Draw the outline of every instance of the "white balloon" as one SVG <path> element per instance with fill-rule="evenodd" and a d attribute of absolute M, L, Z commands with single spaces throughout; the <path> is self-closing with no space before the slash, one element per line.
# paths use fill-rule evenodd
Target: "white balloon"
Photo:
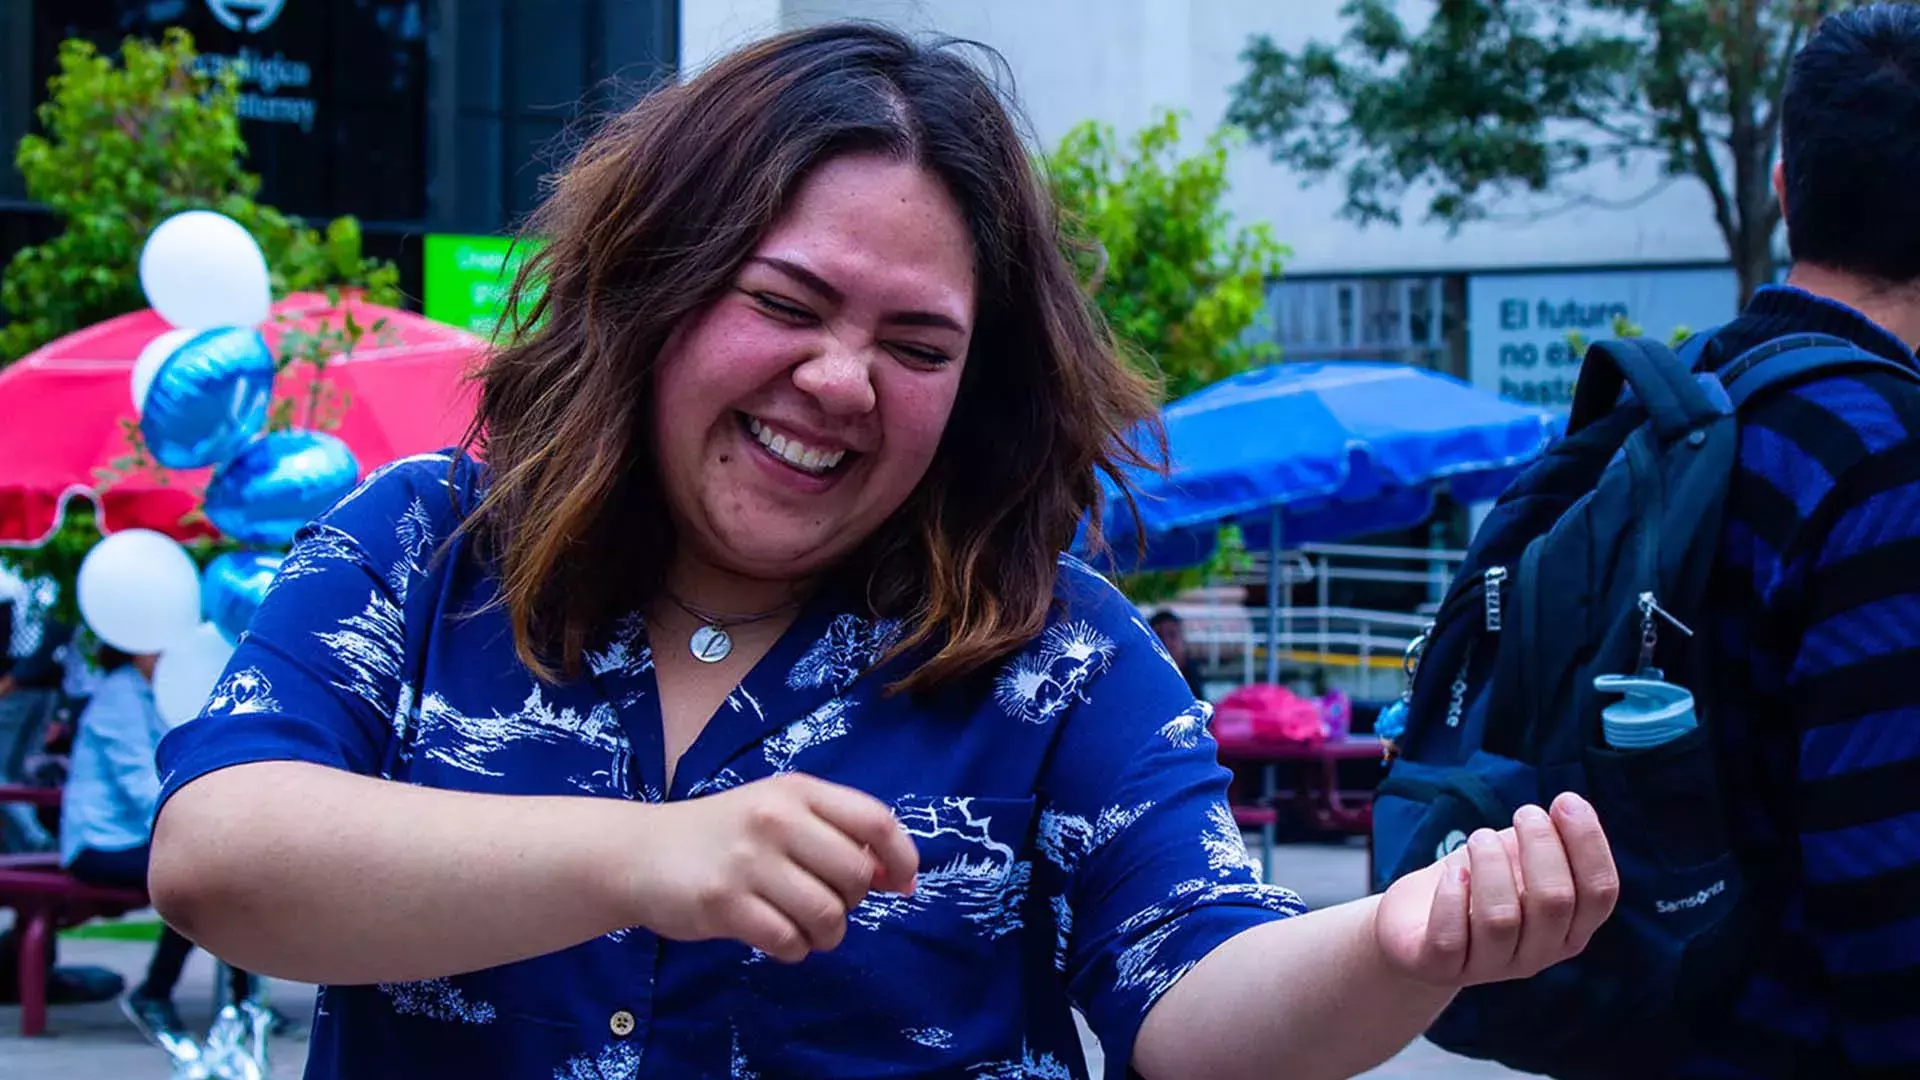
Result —
<path fill-rule="evenodd" d="M 161 364 L 181 346 L 197 335 L 199 331 L 184 329 L 167 330 L 157 336 L 144 347 L 136 359 L 131 378 L 131 391 L 136 415 L 143 409 L 146 395 Z"/>
<path fill-rule="evenodd" d="M 159 656 L 153 675 L 153 691 L 156 708 L 169 726 L 177 726 L 195 717 L 201 711 L 223 673 L 235 650 L 212 623 L 201 623 L 187 634 L 169 645 Z"/>
<path fill-rule="evenodd" d="M 200 330 L 223 326 L 255 327 L 268 317 L 271 301 L 270 279 L 264 257 L 254 238 L 238 223 L 219 213 L 195 210 L 178 214 L 161 223 L 148 237 L 139 260 L 139 279 L 150 306 L 175 328 Z"/>
<path fill-rule="evenodd" d="M 117 532 L 96 544 L 85 557 L 77 574 L 76 597 L 83 619 L 100 641 L 128 654 L 155 654 L 187 634 L 199 623 L 201 614 L 200 577 L 187 552 L 171 538 L 152 530 L 132 529 Z"/>

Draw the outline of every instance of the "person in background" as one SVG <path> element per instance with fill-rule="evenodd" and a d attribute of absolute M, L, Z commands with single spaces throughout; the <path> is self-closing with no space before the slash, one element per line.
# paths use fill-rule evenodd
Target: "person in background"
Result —
<path fill-rule="evenodd" d="M 154 705 L 151 682 L 157 655 L 130 655 L 103 645 L 96 656 L 101 674 L 78 724 L 62 804 L 59 835 L 61 863 L 81 881 L 111 887 L 146 887 L 151 824 L 161 787 L 155 753 L 167 726 Z M 147 1038 L 168 1051 L 190 1039 L 171 998 L 193 946 L 188 939 L 164 924 L 144 981 L 122 998 L 122 1009 Z M 252 981 L 246 972 L 230 969 L 230 993 L 236 1002 L 251 995 Z"/>
<path fill-rule="evenodd" d="M 1920 405 L 1920 387 L 1895 371 L 1860 371 L 1815 378 L 1760 402 L 1745 419 L 1718 560 L 1707 590 L 1715 649 L 1716 736 L 1728 776 L 1728 822 L 1756 870 L 1748 891 L 1775 901 L 1743 987 L 1735 986 L 1721 1014 L 1700 1022 L 1695 1057 L 1667 1075 L 1735 1078 L 1920 1076 L 1920 750 Z M 1760 288 L 1736 320 L 1711 332 L 1702 365 L 1717 371 L 1744 352 L 1793 335 L 1830 334 L 1891 363 L 1915 368 L 1920 328 L 1920 99 L 1920 6 L 1882 4 L 1827 16 L 1793 60 L 1781 107 L 1783 148 L 1775 180 L 1794 264 L 1785 285 Z"/>
<path fill-rule="evenodd" d="M 91 675 L 84 656 L 76 654 L 72 648 L 76 635 L 75 626 L 58 619 L 48 618 L 43 625 L 41 639 L 33 651 L 19 658 L 0 677 L 0 699 L 17 690 L 59 690 L 71 697 L 84 697 L 90 689 Z"/>
<path fill-rule="evenodd" d="M 1196 699 L 1205 701 L 1205 695 L 1184 635 L 1184 621 L 1170 609 L 1162 609 L 1151 617 L 1149 625 L 1167 651 Z"/>

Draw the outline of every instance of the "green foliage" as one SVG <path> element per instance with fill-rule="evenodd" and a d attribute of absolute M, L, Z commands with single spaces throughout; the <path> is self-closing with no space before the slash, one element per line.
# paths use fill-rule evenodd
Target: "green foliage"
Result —
<path fill-rule="evenodd" d="M 101 538 L 95 519 L 93 505 L 83 500 L 75 500 L 69 503 L 56 531 L 45 544 L 35 549 L 0 551 L 0 562 L 4 562 L 20 577 L 29 581 L 51 577 L 58 585 L 54 601 L 44 614 L 70 625 L 80 625 L 80 616 L 72 582 L 76 580 L 79 567 L 86 554 Z"/>
<path fill-rule="evenodd" d="M 1150 571 L 1123 576 L 1117 584 L 1126 596 L 1137 604 L 1148 605 L 1174 599 L 1182 593 L 1215 582 L 1244 576 L 1252 572 L 1253 564 L 1245 546 L 1243 533 L 1237 525 L 1225 525 L 1219 531 L 1215 553 L 1202 566 L 1177 570 Z"/>
<path fill-rule="evenodd" d="M 1623 316 L 1615 316 L 1611 330 L 1614 338 L 1636 338 L 1645 336 L 1646 331 L 1642 326 Z M 1591 343 L 1584 335 L 1576 331 L 1571 331 L 1566 334 L 1566 339 L 1576 355 L 1583 356 Z M 1668 335 L 1666 344 L 1676 348 L 1694 334 L 1689 327 L 1682 326 L 1674 328 Z"/>
<path fill-rule="evenodd" d="M 398 268 L 363 256 L 360 226 L 351 218 L 336 219 L 321 231 L 256 200 L 260 180 L 242 166 L 246 150 L 237 115 L 237 78 L 230 70 L 217 78 L 196 73 L 196 55 L 190 36 L 176 28 L 159 44 L 130 39 L 123 44 L 118 65 L 80 39 L 63 42 L 48 99 L 37 111 L 43 133 L 23 137 L 14 158 L 30 197 L 46 206 L 62 221 L 63 231 L 46 243 L 18 251 L 0 278 L 0 305 L 11 320 L 0 332 L 0 365 L 66 333 L 145 306 L 136 268 L 146 235 L 164 219 L 188 209 L 212 209 L 231 217 L 251 232 L 265 253 L 276 295 L 334 285 L 358 287 L 375 303 L 398 300 Z"/>
<path fill-rule="evenodd" d="M 1274 344 L 1250 332 L 1265 306 L 1267 285 L 1280 274 L 1286 251 L 1263 224 L 1240 226 L 1222 205 L 1228 189 L 1227 159 L 1235 134 L 1226 128 L 1212 134 L 1197 154 L 1181 155 L 1179 114 L 1168 112 L 1123 143 L 1111 127 L 1090 122 L 1069 131 L 1045 162 L 1068 231 L 1070 257 L 1094 290 L 1093 298 L 1129 355 L 1160 383 L 1167 399 L 1179 398 L 1247 368 L 1278 358 Z M 1223 529 L 1214 558 L 1201 567 L 1127 576 L 1120 585 L 1136 602 L 1151 603 L 1242 570 L 1246 560 L 1237 529 Z"/>
<path fill-rule="evenodd" d="M 1311 177 L 1343 174 L 1347 186 L 1343 214 L 1357 221 L 1398 223 L 1407 196 L 1425 192 L 1427 218 L 1454 226 L 1488 216 L 1491 200 L 1518 192 L 1552 193 L 1579 204 L 1576 179 L 1592 167 L 1653 155 L 1670 178 L 1692 178 L 1712 197 L 1715 219 L 1746 293 L 1772 278 L 1774 234 L 1782 215 L 1769 187 L 1787 64 L 1817 19 L 1852 0 L 1540 0 L 1448 0 L 1433 6 L 1431 21 L 1415 29 L 1401 19 L 1395 0 L 1347 0 L 1345 38 L 1286 53 L 1265 36 L 1254 37 L 1243 54 L 1247 73 L 1234 90 L 1228 117 L 1270 149 L 1275 159 Z"/>
<path fill-rule="evenodd" d="M 324 378 L 326 369 L 334 358 L 349 355 L 367 338 L 383 344 L 389 337 L 388 321 L 382 317 L 369 324 L 360 322 L 351 310 L 347 310 L 337 327 L 328 319 L 312 330 L 290 326 L 281 333 L 277 370 L 282 373 L 297 365 L 309 369 L 312 376 L 303 401 L 283 397 L 275 402 L 267 426 L 267 431 L 283 431 L 298 427 L 310 430 L 329 430 L 337 428 L 349 402 L 346 395 Z M 339 303 L 338 291 L 330 289 L 328 294 L 335 304 Z"/>
<path fill-rule="evenodd" d="M 1222 204 L 1228 188 L 1226 169 L 1231 131 L 1214 132 L 1198 154 L 1181 156 L 1179 115 L 1170 112 L 1123 143 L 1111 127 L 1089 122 L 1072 129 L 1049 156 L 1046 165 L 1073 244 L 1072 254 L 1085 278 L 1095 285 L 1095 300 L 1122 343 L 1162 382 L 1168 398 L 1177 398 L 1275 356 L 1273 345 L 1247 335 L 1265 305 L 1267 283 L 1279 275 L 1286 252 L 1264 225 L 1238 226 Z"/>

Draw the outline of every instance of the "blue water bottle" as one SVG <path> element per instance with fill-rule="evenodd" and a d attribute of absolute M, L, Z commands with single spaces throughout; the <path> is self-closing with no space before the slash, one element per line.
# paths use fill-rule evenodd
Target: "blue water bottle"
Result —
<path fill-rule="evenodd" d="M 1608 745 L 1618 750 L 1646 749 L 1666 744 L 1692 731 L 1696 725 L 1694 697 L 1689 691 L 1651 674 L 1635 676 L 1606 675 L 1595 679 L 1595 688 L 1601 692 L 1623 694 L 1625 699 L 1603 709 L 1603 734 Z"/>

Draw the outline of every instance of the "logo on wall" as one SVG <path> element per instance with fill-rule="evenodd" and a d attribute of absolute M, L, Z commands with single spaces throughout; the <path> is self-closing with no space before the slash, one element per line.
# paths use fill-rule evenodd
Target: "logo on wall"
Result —
<path fill-rule="evenodd" d="M 237 32 L 256 33 L 266 29 L 278 18 L 287 0 L 205 0 L 213 17 L 229 30 Z"/>

